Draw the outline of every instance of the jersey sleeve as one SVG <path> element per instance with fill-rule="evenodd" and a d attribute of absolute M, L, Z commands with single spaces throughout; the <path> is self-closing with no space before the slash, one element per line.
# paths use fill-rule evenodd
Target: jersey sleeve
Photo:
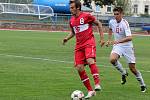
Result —
<path fill-rule="evenodd" d="M 112 29 L 112 23 L 111 25 L 112 21 L 110 19 L 109 24 L 109 29 Z"/>
<path fill-rule="evenodd" d="M 131 36 L 131 31 L 129 25 L 127 21 L 124 21 L 124 25 L 123 23 L 124 27 L 123 25 L 125 32 L 126 36 Z"/>
<path fill-rule="evenodd" d="M 93 15 L 89 14 L 88 15 L 88 23 L 91 23 L 95 21 L 96 19 Z"/>

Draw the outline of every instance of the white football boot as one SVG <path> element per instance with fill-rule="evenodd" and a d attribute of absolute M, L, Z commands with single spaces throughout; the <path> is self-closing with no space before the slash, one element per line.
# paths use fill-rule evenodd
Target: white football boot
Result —
<path fill-rule="evenodd" d="M 91 98 L 91 97 L 96 95 L 96 92 L 94 91 L 89 91 L 86 97 L 84 98 L 87 99 Z"/>
<path fill-rule="evenodd" d="M 101 87 L 98 83 L 96 86 L 95 84 L 95 91 L 101 91 L 102 88 Z"/>

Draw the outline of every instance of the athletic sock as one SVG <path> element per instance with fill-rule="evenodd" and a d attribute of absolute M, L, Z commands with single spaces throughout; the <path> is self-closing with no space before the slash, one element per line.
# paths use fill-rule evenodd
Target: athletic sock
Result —
<path fill-rule="evenodd" d="M 140 85 L 141 86 L 145 86 L 145 84 L 141 74 L 140 71 L 137 71 L 137 74 L 135 75 L 137 80 L 139 81 Z"/>
<path fill-rule="evenodd" d="M 126 71 L 122 66 L 122 64 L 118 61 L 116 61 L 116 63 L 114 65 L 117 70 L 123 75 L 127 74 L 126 73 Z"/>
<path fill-rule="evenodd" d="M 96 65 L 97 64 L 92 64 L 88 67 L 90 67 L 91 73 L 93 77 L 95 85 L 100 84 L 100 81 L 98 68 Z"/>
<path fill-rule="evenodd" d="M 81 72 L 78 72 L 82 82 L 83 82 L 84 86 L 86 87 L 88 91 L 92 91 L 93 90 L 89 80 L 89 77 L 87 75 L 85 70 Z"/>

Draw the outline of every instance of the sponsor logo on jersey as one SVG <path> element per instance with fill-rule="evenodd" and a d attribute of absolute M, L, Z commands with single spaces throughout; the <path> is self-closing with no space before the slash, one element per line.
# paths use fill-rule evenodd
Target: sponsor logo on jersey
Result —
<path fill-rule="evenodd" d="M 73 28 L 75 33 L 79 33 L 84 31 L 88 29 L 89 28 L 89 24 L 83 24 L 85 25 L 74 26 Z"/>

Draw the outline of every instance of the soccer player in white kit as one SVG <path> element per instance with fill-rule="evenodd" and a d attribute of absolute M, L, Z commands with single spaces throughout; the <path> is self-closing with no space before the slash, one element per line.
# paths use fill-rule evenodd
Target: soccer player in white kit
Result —
<path fill-rule="evenodd" d="M 120 7 L 115 7 L 113 10 L 114 15 L 114 19 L 111 19 L 109 22 L 109 33 L 108 40 L 106 44 L 106 46 L 113 45 L 113 48 L 110 55 L 110 63 L 121 73 L 122 77 L 121 84 L 125 84 L 126 82 L 126 78 L 128 75 L 127 71 L 123 68 L 121 63 L 119 62 L 119 58 L 123 56 L 124 56 L 132 73 L 134 74 L 136 78 L 139 82 L 141 87 L 141 92 L 145 92 L 146 90 L 147 89 L 141 74 L 140 71 L 137 70 L 135 64 L 136 63 L 135 60 L 134 50 L 133 48 L 132 37 L 130 29 L 128 22 L 124 19 L 123 18 L 123 9 Z M 113 42 L 111 39 L 112 35 L 112 34 L 113 32 L 114 38 Z"/>

